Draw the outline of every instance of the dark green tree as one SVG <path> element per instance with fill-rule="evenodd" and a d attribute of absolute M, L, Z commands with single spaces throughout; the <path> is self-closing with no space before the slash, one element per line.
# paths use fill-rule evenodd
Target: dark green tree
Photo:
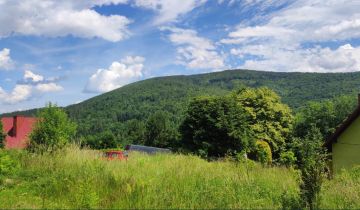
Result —
<path fill-rule="evenodd" d="M 96 140 L 97 141 L 95 149 L 102 149 L 115 148 L 117 147 L 117 143 L 115 137 L 112 132 L 108 131 L 105 131 L 95 136 L 97 137 Z"/>
<path fill-rule="evenodd" d="M 169 117 L 167 113 L 162 111 L 158 111 L 151 115 L 150 115 L 146 123 L 145 140 L 145 145 L 151 146 L 162 147 L 169 147 L 174 144 L 175 141 L 177 141 L 177 132 L 173 124 L 169 119 Z"/>
<path fill-rule="evenodd" d="M 45 108 L 40 110 L 37 115 L 38 120 L 35 125 L 34 129 L 30 135 L 30 143 L 29 147 L 30 151 L 39 152 L 41 153 L 46 152 L 52 152 L 56 150 L 64 147 L 71 139 L 75 135 L 76 129 L 76 124 L 70 121 L 66 113 L 60 108 L 55 104 L 49 103 Z"/>
<path fill-rule="evenodd" d="M 145 143 L 145 135 L 146 129 L 145 124 L 141 121 L 134 119 L 132 120 L 130 120 L 125 123 L 124 124 L 124 138 L 126 138 L 127 142 L 134 144 L 144 145 Z"/>
<path fill-rule="evenodd" d="M 354 97 L 345 96 L 341 96 L 331 100 L 327 100 L 319 102 L 309 102 L 297 113 L 295 123 L 294 135 L 300 138 L 304 138 L 308 133 L 312 127 L 317 127 L 320 131 L 323 141 L 327 138 L 334 132 L 336 128 L 356 107 L 356 101 Z"/>
<path fill-rule="evenodd" d="M 233 97 L 229 96 L 224 97 L 199 97 L 192 100 L 189 105 L 183 122 L 180 128 L 182 136 L 182 142 L 184 147 L 201 155 L 216 156 L 216 157 L 231 153 L 248 152 L 253 144 L 251 132 L 247 122 L 249 117 L 243 108 L 237 104 Z"/>
<path fill-rule="evenodd" d="M 244 88 L 234 93 L 234 96 L 239 106 L 244 107 L 245 112 L 250 116 L 248 123 L 254 133 L 254 138 L 257 140 L 261 140 L 265 141 L 270 145 L 274 158 L 278 158 L 286 143 L 290 139 L 293 126 L 293 117 L 290 109 L 287 105 L 282 103 L 279 96 L 269 88 L 264 87 L 255 89 L 249 88 Z"/>
<path fill-rule="evenodd" d="M 84 142 L 82 142 L 82 146 L 87 146 L 93 149 L 102 149 L 117 148 L 118 146 L 118 141 L 117 143 L 116 138 L 114 135 L 111 131 L 108 130 L 94 135 L 90 135 L 85 138 L 84 137 Z"/>

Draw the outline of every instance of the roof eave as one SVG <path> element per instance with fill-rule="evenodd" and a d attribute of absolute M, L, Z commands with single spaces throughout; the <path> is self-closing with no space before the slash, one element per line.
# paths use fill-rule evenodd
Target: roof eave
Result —
<path fill-rule="evenodd" d="M 332 145 L 332 143 L 336 142 L 339 136 L 351 125 L 353 121 L 359 117 L 360 113 L 360 106 L 358 106 L 354 112 L 347 117 L 345 121 L 338 126 L 333 134 L 327 139 L 323 145 L 325 147 L 329 148 L 330 145 Z"/>

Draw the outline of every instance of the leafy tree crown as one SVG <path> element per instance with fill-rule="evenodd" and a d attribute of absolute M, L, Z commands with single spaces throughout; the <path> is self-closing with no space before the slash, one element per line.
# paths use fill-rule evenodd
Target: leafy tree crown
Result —
<path fill-rule="evenodd" d="M 47 151 L 51 152 L 64 147 L 75 134 L 76 130 L 76 124 L 70 121 L 66 113 L 60 108 L 55 104 L 49 103 L 45 108 L 39 111 L 37 115 L 38 119 L 34 129 L 30 135 L 30 145 L 29 149 L 35 151 L 45 152 Z"/>

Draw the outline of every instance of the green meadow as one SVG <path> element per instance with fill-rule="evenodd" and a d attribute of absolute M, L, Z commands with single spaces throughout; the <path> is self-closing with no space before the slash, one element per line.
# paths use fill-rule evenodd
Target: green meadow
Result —
<path fill-rule="evenodd" d="M 173 154 L 148 155 L 136 153 L 131 153 L 127 161 L 108 161 L 102 158 L 101 153 L 93 150 L 81 150 L 74 145 L 64 150 L 51 154 L 42 155 L 29 153 L 25 151 L 0 151 L 0 208 L 145 208 L 297 208 L 299 200 L 298 175 L 296 170 L 283 167 L 266 167 L 252 161 L 238 162 L 227 159 L 209 162 L 196 156 Z M 356 168 L 351 171 L 344 171 L 330 180 L 326 180 L 321 191 L 321 208 L 360 208 L 360 168 Z"/>

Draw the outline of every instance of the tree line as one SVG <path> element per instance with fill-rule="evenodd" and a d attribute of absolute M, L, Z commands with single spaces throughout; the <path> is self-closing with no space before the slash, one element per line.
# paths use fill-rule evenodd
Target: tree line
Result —
<path fill-rule="evenodd" d="M 158 110 L 153 113 L 145 120 L 132 119 L 123 123 L 120 130 L 116 131 L 109 129 L 104 130 L 92 135 L 77 137 L 82 145 L 97 149 L 121 146 L 128 144 L 138 144 L 159 147 L 170 148 L 176 151 L 186 151 L 206 157 L 222 157 L 232 154 L 243 153 L 254 159 L 258 159 L 266 154 L 262 159 L 276 163 L 289 164 L 294 161 L 296 154 L 292 151 L 293 143 L 298 139 L 303 139 L 309 136 L 309 132 L 315 130 L 319 132 L 319 137 L 322 141 L 329 137 L 340 123 L 355 109 L 357 100 L 350 96 L 344 96 L 318 102 L 309 102 L 295 112 L 290 107 L 282 102 L 280 96 L 267 87 L 260 88 L 241 88 L 222 96 L 212 95 L 193 97 L 188 104 L 183 114 L 176 121 L 169 112 Z"/>
<path fill-rule="evenodd" d="M 174 118 L 172 114 L 165 110 L 159 110 L 149 114 L 146 120 L 131 119 L 122 124 L 119 130 L 96 128 L 98 132 L 86 135 L 79 135 L 81 129 L 79 123 L 73 125 L 74 129 L 71 133 L 75 135 L 71 139 L 84 146 L 96 149 L 121 147 L 127 144 L 138 144 L 157 147 L 170 148 L 176 151 L 186 151 L 206 157 L 222 157 L 233 154 L 243 153 L 254 159 L 258 159 L 266 153 L 266 160 L 276 163 L 285 163 L 297 155 L 291 151 L 295 139 L 303 139 L 308 136 L 310 131 L 317 130 L 321 140 L 328 138 L 336 128 L 356 106 L 356 101 L 353 97 L 347 96 L 337 97 L 331 100 L 326 100 L 319 102 L 309 102 L 294 113 L 289 106 L 283 103 L 279 95 L 269 88 L 264 87 L 258 88 L 243 87 L 222 96 L 216 95 L 209 95 L 193 97 L 184 109 L 184 113 Z M 53 118 L 56 113 L 53 109 L 64 111 L 53 104 L 49 104 L 47 109 L 38 111 L 40 119 Z M 59 125 L 62 120 L 54 122 L 58 127 L 50 128 L 52 133 L 67 124 Z M 70 138 L 70 136 L 65 136 L 61 138 Z M 0 135 L 0 139 L 5 137 Z"/>
<path fill-rule="evenodd" d="M 230 157 L 240 161 L 251 159 L 260 162 L 264 165 L 282 165 L 299 169 L 301 179 L 300 186 L 301 201 L 299 205 L 316 209 L 318 202 L 318 197 L 325 174 L 327 154 L 322 145 L 325 139 L 331 135 L 335 129 L 356 106 L 356 99 L 345 96 L 321 102 L 310 102 L 294 115 L 290 107 L 282 102 L 280 97 L 272 90 L 266 87 L 256 88 L 244 87 L 223 96 L 206 96 L 194 97 L 188 105 L 180 123 L 178 126 L 166 111 L 158 111 L 150 115 L 145 122 L 134 120 L 127 121 L 124 135 L 128 136 L 126 143 L 139 144 L 167 148 L 171 148 L 175 151 L 195 154 L 207 159 Z M 122 146 L 117 139 L 111 130 L 106 130 L 94 135 L 76 137 L 77 125 L 69 118 L 64 110 L 53 104 L 49 103 L 45 109 L 41 109 L 38 113 L 38 120 L 30 137 L 29 151 L 42 154 L 56 151 L 62 148 L 71 141 L 78 142 L 81 146 L 97 149 L 112 148 Z M 0 134 L 0 140 L 4 140 L 4 135 Z M 0 128 L 2 131 L 2 125 L 0 121 Z"/>

